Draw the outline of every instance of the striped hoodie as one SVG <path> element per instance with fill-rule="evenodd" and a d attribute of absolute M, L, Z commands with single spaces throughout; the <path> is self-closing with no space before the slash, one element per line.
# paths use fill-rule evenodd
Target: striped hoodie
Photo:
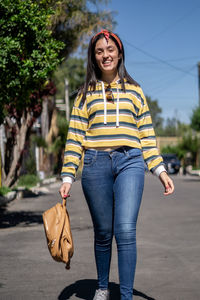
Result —
<path fill-rule="evenodd" d="M 150 171 L 154 172 L 157 167 L 163 164 L 162 158 L 159 154 L 156 144 L 156 139 L 148 106 L 141 87 L 125 82 L 125 86 L 126 92 L 124 92 L 119 80 L 110 84 L 114 98 L 113 101 L 106 100 L 105 90 L 108 84 L 100 81 L 97 82 L 95 91 L 88 91 L 85 102 L 82 104 L 82 94 L 80 93 L 75 100 L 71 115 L 65 149 L 63 167 L 61 173 L 61 177 L 70 177 L 74 180 L 85 148 L 88 148 L 126 146 L 142 149 L 144 159 Z"/>

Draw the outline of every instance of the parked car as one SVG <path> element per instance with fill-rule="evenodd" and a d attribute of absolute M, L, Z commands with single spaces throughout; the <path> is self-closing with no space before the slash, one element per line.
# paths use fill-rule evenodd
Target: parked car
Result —
<path fill-rule="evenodd" d="M 179 172 L 181 165 L 180 161 L 175 154 L 162 154 L 163 160 L 165 164 L 167 170 L 169 174 L 177 174 Z"/>

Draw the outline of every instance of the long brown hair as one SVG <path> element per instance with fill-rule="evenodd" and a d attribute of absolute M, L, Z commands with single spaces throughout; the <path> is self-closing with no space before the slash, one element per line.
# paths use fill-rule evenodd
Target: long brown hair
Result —
<path fill-rule="evenodd" d="M 90 86 L 93 92 L 96 88 L 96 82 L 101 79 L 101 71 L 98 66 L 96 62 L 95 55 L 95 48 L 96 44 L 99 39 L 104 38 L 104 36 L 103 32 L 94 36 L 90 41 L 88 48 L 88 55 L 87 70 L 85 83 L 81 90 L 79 91 L 83 94 L 82 98 L 82 102 L 84 102 L 85 101 L 89 86 Z M 121 54 L 121 58 L 119 60 L 117 68 L 118 69 L 118 73 L 122 87 L 123 91 L 126 92 L 125 87 L 124 78 L 129 83 L 136 85 L 134 86 L 139 86 L 139 85 L 129 74 L 126 69 L 124 64 L 125 58 L 124 51 L 124 47 L 122 42 L 118 35 L 115 34 L 119 40 L 119 42 L 118 40 L 112 35 L 111 34 L 109 38 L 113 40 L 118 48 L 119 54 Z M 121 45 L 118 45 L 120 40 Z"/>

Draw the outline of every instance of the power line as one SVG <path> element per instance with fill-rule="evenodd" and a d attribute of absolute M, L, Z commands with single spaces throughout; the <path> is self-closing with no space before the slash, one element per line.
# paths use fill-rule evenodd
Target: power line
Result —
<path fill-rule="evenodd" d="M 149 42 L 150 42 L 164 33 L 175 26 L 177 24 L 193 13 L 195 11 L 196 13 L 196 10 L 199 6 L 200 5 L 193 7 L 191 10 L 176 20 L 171 24 L 165 28 L 163 29 L 148 40 L 144 42 L 139 46 L 142 47 Z"/>
<path fill-rule="evenodd" d="M 179 81 L 183 79 L 186 75 L 187 74 L 182 74 L 182 76 L 175 79 L 171 79 L 173 78 L 169 79 L 165 84 L 164 82 L 165 87 L 162 87 L 161 85 L 158 87 L 151 89 L 157 93 L 163 92 L 164 91 L 169 88 L 170 88 Z M 192 66 L 189 70 L 190 71 L 196 67 L 196 65 Z M 195 77 L 196 79 L 196 76 Z"/>
<path fill-rule="evenodd" d="M 184 61 L 192 59 L 199 60 L 200 58 L 199 56 L 191 56 L 193 57 L 189 57 L 177 58 L 165 60 L 167 62 L 175 62 Z M 158 64 L 161 62 L 151 61 L 131 61 L 131 63 L 136 64 Z"/>
<path fill-rule="evenodd" d="M 142 49 L 141 49 L 138 47 L 125 40 L 124 41 L 125 43 L 131 47 L 142 53 L 147 56 L 153 58 L 153 59 L 158 61 L 176 70 L 180 72 L 185 73 L 188 75 L 191 75 L 192 77 L 196 77 L 196 76 L 186 71 L 185 70 L 175 66 L 162 59 L 155 56 Z"/>

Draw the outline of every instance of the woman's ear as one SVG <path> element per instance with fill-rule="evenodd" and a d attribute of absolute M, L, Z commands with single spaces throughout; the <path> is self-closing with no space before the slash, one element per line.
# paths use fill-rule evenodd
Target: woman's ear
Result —
<path fill-rule="evenodd" d="M 119 53 L 118 57 L 119 61 L 122 57 L 122 53 Z"/>

